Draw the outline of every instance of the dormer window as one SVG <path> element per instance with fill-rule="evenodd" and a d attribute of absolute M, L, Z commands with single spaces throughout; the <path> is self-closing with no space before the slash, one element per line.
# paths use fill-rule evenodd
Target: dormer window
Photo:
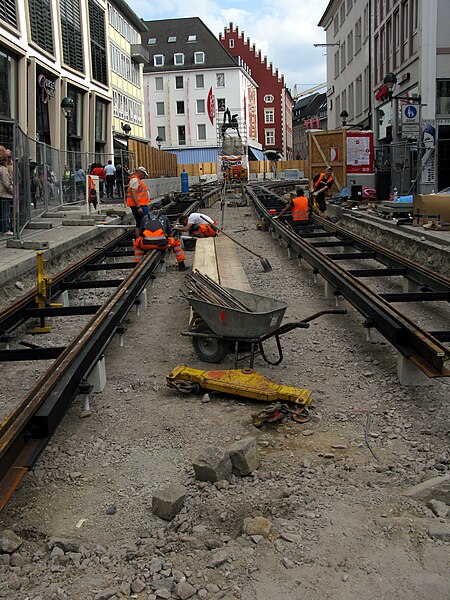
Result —
<path fill-rule="evenodd" d="M 184 54 L 182 53 L 178 53 L 174 54 L 174 64 L 180 66 L 180 65 L 184 65 Z"/>
<path fill-rule="evenodd" d="M 189 43 L 196 42 L 197 40 L 197 36 L 195 35 L 189 35 L 187 39 L 188 44 Z"/>
<path fill-rule="evenodd" d="M 157 39 L 153 37 L 152 38 L 148 38 L 147 45 L 156 45 L 157 41 Z"/>
<path fill-rule="evenodd" d="M 154 55 L 154 65 L 155 67 L 164 66 L 164 55 L 160 54 L 156 55 Z"/>
<path fill-rule="evenodd" d="M 194 55 L 194 64 L 204 64 L 205 62 L 205 53 L 203 52 L 195 52 Z"/>
<path fill-rule="evenodd" d="M 169 36 L 167 41 L 169 42 L 167 43 L 175 43 L 177 39 L 176 36 Z"/>

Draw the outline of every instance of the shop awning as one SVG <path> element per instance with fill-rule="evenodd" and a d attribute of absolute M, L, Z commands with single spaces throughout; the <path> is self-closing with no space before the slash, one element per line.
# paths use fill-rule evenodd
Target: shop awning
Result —
<path fill-rule="evenodd" d="M 249 149 L 253 155 L 256 160 L 261 160 L 259 161 L 266 160 L 266 158 L 264 155 L 262 150 L 249 146 Z"/>
<path fill-rule="evenodd" d="M 185 149 L 167 150 L 176 155 L 178 164 L 187 164 L 208 163 L 217 163 L 218 152 L 218 148 L 217 147 L 213 148 L 197 148 Z"/>

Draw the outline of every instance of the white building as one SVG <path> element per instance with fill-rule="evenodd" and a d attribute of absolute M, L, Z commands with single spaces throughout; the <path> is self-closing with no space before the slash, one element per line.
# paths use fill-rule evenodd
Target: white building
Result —
<path fill-rule="evenodd" d="M 216 162 L 219 143 L 219 127 L 223 122 L 226 109 L 237 116 L 240 130 L 247 139 L 250 146 L 259 149 L 256 113 L 256 86 L 245 66 L 237 64 L 211 32 L 198 17 L 145 22 L 148 32 L 145 46 L 149 53 L 149 61 L 144 67 L 145 104 L 148 136 L 152 145 L 176 153 L 180 164 Z"/>

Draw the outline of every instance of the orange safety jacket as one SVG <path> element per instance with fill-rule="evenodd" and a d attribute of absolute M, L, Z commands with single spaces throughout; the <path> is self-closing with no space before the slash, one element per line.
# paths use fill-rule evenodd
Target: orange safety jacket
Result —
<path fill-rule="evenodd" d="M 292 199 L 292 217 L 294 221 L 307 220 L 309 219 L 309 212 L 308 199 L 304 196 L 300 196 Z"/>
<path fill-rule="evenodd" d="M 314 190 L 317 191 L 319 184 L 327 177 L 326 174 L 327 173 L 321 173 L 318 180 L 317 181 L 314 185 Z M 327 180 L 326 182 L 325 180 L 325 185 L 328 185 L 333 179 L 330 175 Z"/>
<path fill-rule="evenodd" d="M 193 226 L 191 230 L 191 234 L 194 236 L 205 237 L 213 237 L 217 235 L 217 231 L 209 224 L 203 223 L 201 224 L 197 224 Z"/>
<path fill-rule="evenodd" d="M 138 179 L 139 185 L 137 189 L 135 190 L 137 199 L 140 206 L 147 205 L 149 204 L 149 200 L 148 189 L 144 182 L 142 182 L 138 177 L 134 176 L 130 178 L 129 184 L 134 179 Z M 127 196 L 126 205 L 132 207 L 136 205 L 132 197 L 131 192 L 131 188 L 128 184 Z"/>

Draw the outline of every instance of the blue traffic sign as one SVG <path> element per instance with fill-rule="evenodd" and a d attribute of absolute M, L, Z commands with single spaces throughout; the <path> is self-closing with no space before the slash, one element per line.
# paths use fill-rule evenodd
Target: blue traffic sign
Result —
<path fill-rule="evenodd" d="M 404 113 L 407 119 L 411 119 L 411 120 L 415 119 L 417 115 L 417 111 L 416 107 L 412 105 L 408 105 L 404 110 Z"/>

